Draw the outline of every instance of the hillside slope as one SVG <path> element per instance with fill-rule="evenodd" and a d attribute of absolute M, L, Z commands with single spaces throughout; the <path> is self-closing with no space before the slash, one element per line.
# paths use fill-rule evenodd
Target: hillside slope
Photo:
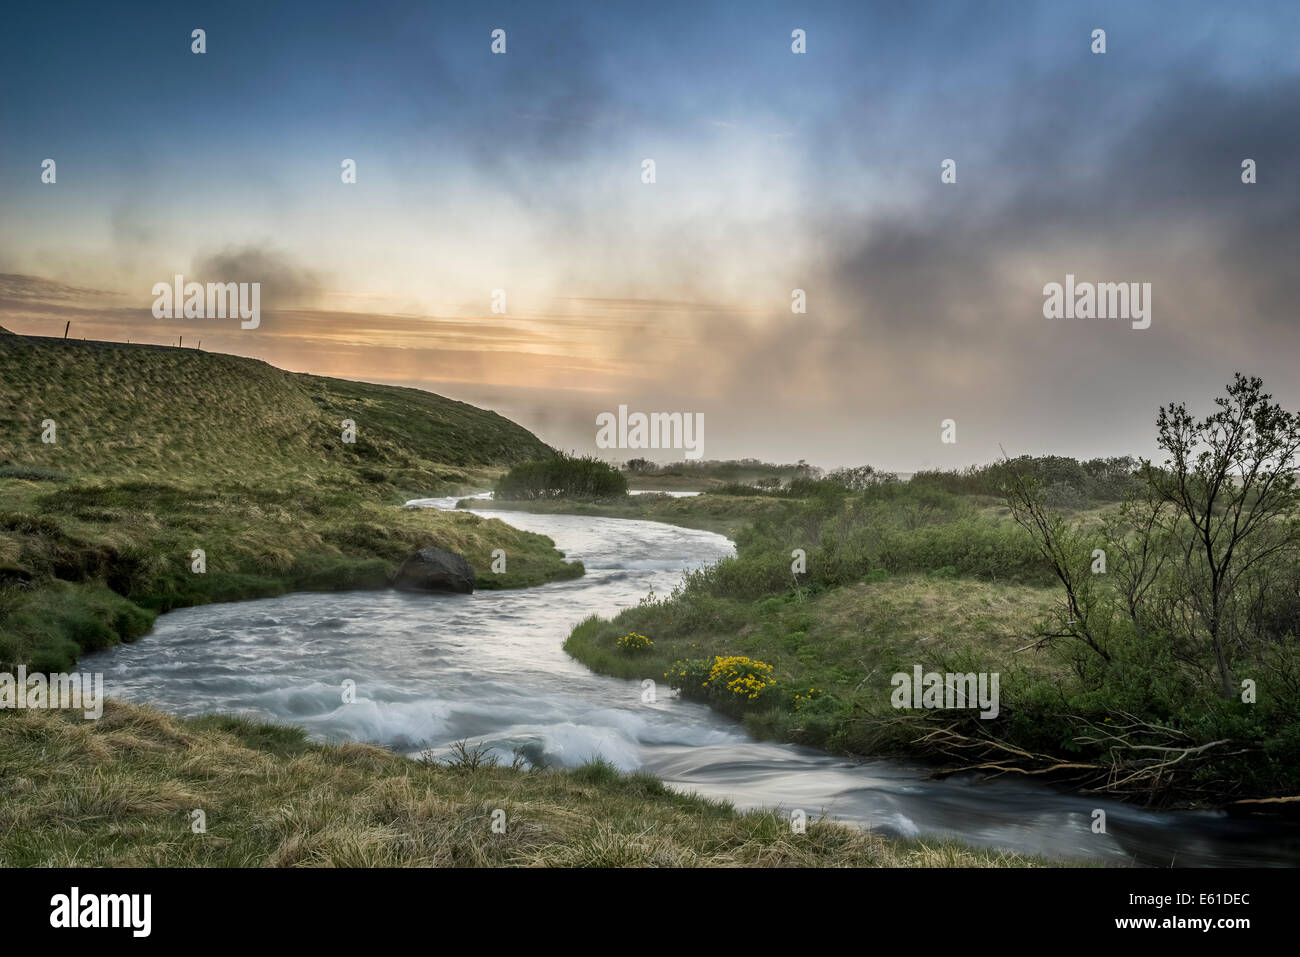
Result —
<path fill-rule="evenodd" d="M 375 472 L 413 491 L 426 491 L 436 483 L 465 478 L 460 470 L 509 465 L 549 451 L 531 432 L 495 413 L 418 390 L 289 373 L 254 359 L 168 347 L 7 335 L 0 342 L 0 464 L 35 464 L 87 475 L 146 477 L 161 470 L 186 470 L 186 479 L 201 481 L 285 473 L 314 477 L 362 469 L 375 482 Z M 355 422 L 356 442 L 342 442 L 343 420 Z M 43 421 L 55 422 L 55 443 L 42 442 Z"/>
<path fill-rule="evenodd" d="M 6 335 L 0 338 L 0 668 L 19 663 L 56 671 L 71 666 L 81 651 L 135 638 L 151 627 L 155 613 L 195 603 L 267 596 L 295 590 L 384 587 L 399 564 L 418 547 L 437 544 L 466 555 L 482 588 L 523 586 L 582 574 L 582 564 L 565 561 L 550 539 L 475 516 L 401 508 L 410 497 L 453 493 L 486 484 L 506 466 L 550 451 L 536 436 L 499 415 L 428 393 L 285 372 L 256 360 L 175 348 Z M 508 573 L 492 573 L 491 551 L 500 548 L 508 554 Z M 345 419 L 354 424 L 355 442 L 343 441 Z"/>

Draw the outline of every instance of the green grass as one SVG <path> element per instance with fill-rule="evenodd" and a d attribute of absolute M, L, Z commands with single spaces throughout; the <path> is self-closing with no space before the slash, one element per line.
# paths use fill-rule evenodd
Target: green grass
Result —
<path fill-rule="evenodd" d="M 219 716 L 180 720 L 147 708 L 109 701 L 100 721 L 85 721 L 60 712 L 11 711 L 0 717 L 0 867 L 520 866 L 1023 867 L 1044 864 L 1037 859 L 940 841 L 896 841 L 823 820 L 810 820 L 805 834 L 793 834 L 788 818 L 776 809 L 739 813 L 723 802 L 675 793 L 650 775 L 621 773 L 600 762 L 569 771 L 527 770 L 481 764 L 473 769 L 413 760 L 368 745 L 313 745 L 296 729 Z M 206 833 L 191 830 L 194 810 L 205 812 Z M 505 833 L 492 832 L 492 814 L 505 811 Z"/>
<path fill-rule="evenodd" d="M 137 637 L 149 629 L 156 613 L 187 605 L 270 596 L 293 591 L 384 587 L 401 561 L 423 545 L 437 545 L 466 555 L 481 588 L 521 587 L 583 574 L 581 563 L 565 561 L 549 538 L 474 516 L 402 508 L 406 499 L 483 487 L 510 465 L 550 452 L 535 436 L 498 415 L 426 392 L 287 373 L 255 360 L 163 347 L 9 336 L 0 344 L 0 668 L 21 663 L 40 669 L 66 670 L 81 652 Z M 507 573 L 491 572 L 494 549 L 505 550 Z M 356 443 L 342 441 L 343 420 L 355 422 Z M 45 419 L 55 422 L 55 443 L 41 442 Z M 193 550 L 205 552 L 206 571 L 193 571 Z"/>
<path fill-rule="evenodd" d="M 689 574 L 671 595 L 622 612 L 614 620 L 588 619 L 573 631 L 564 648 L 592 670 L 641 680 L 649 676 L 742 720 L 752 734 L 852 754 L 906 754 L 946 771 L 976 768 L 991 773 L 1024 776 L 1155 805 L 1218 806 L 1247 797 L 1292 796 L 1300 779 L 1300 724 L 1296 717 L 1297 647 L 1283 584 L 1268 597 L 1280 630 L 1248 664 L 1263 693 L 1254 702 L 1222 697 L 1203 671 L 1178 658 L 1165 623 L 1152 619 L 1141 632 L 1121 632 L 1105 662 L 1089 656 L 1068 629 L 1076 613 L 1034 541 L 982 487 L 966 493 L 945 489 L 990 481 L 987 471 L 977 470 L 849 489 L 834 481 L 794 481 L 778 492 L 717 497 L 754 502 L 753 520 L 736 531 L 737 556 Z M 998 714 L 984 720 L 975 709 L 893 709 L 891 676 L 917 667 L 926 672 L 998 675 Z M 1114 508 L 1061 483 L 1083 568 L 1092 566 L 1091 541 L 1101 541 L 1102 514 Z M 1099 575 L 1083 581 L 1122 608 L 1122 575 Z M 654 644 L 642 651 L 620 649 L 616 641 L 634 631 Z M 1049 458 L 1044 463 L 1069 474 L 1069 460 Z M 719 659 L 733 659 L 717 674 L 709 674 Z M 707 507 L 708 492 L 685 508 Z"/>
<path fill-rule="evenodd" d="M 933 475 L 922 483 L 891 483 L 853 490 L 829 481 L 793 483 L 781 491 L 716 498 L 754 503 L 753 520 L 736 531 L 737 556 L 689 574 L 670 595 L 624 611 L 611 621 L 593 618 L 576 627 L 565 649 L 593 670 L 635 679 L 653 678 L 740 719 L 752 734 L 858 755 L 901 754 L 929 761 L 940 771 L 977 767 L 991 773 L 1033 776 L 1067 787 L 1108 790 L 1118 797 L 1164 805 L 1215 806 L 1242 798 L 1293 795 L 1299 779 L 1300 729 L 1295 712 L 1296 646 L 1293 633 L 1279 635 L 1250 666 L 1267 691 L 1256 703 L 1224 698 L 1173 654 L 1159 623 L 1117 646 L 1102 665 L 1080 653 L 1081 643 L 1062 639 L 1073 612 L 1037 546 L 1000 505 L 982 492 L 953 492 L 937 487 L 949 478 Z M 890 677 L 920 665 L 924 672 L 999 674 L 999 714 L 983 721 L 975 710 L 894 709 Z M 1085 544 L 1097 537 L 1104 506 L 1077 494 L 1068 518 Z M 635 631 L 654 643 L 638 653 L 617 646 L 619 638 Z M 1086 580 L 1121 599 L 1119 575 Z M 721 675 L 709 675 L 717 659 L 741 658 Z M 707 509 L 712 492 L 681 507 Z M 1178 767 L 1148 770 L 1166 759 Z"/>
<path fill-rule="evenodd" d="M 980 669 L 1049 678 L 1055 668 L 1040 656 L 1014 652 L 1024 644 L 1023 633 L 1053 605 L 1054 592 L 1037 586 L 912 574 L 878 579 L 806 595 L 791 592 L 755 600 L 694 594 L 628 609 L 609 621 L 593 616 L 577 626 L 565 643 L 566 651 L 596 671 L 625 678 L 665 680 L 675 661 L 741 655 L 772 665 L 779 694 L 757 710 L 740 701 L 730 710 L 726 701 L 687 687 L 683 694 L 711 702 L 741 718 L 754 735 L 855 754 L 905 753 L 909 729 L 893 722 L 890 676 L 922 662 L 928 671 L 969 670 L 965 665 L 978 658 Z M 647 651 L 629 654 L 617 647 L 618 638 L 633 631 L 655 642 Z M 816 692 L 811 703 L 794 699 Z"/>
<path fill-rule="evenodd" d="M 83 478 L 100 477 L 118 481 L 167 479 L 179 485 L 207 486 L 254 481 L 278 487 L 293 481 L 340 483 L 398 493 L 425 494 L 433 487 L 479 486 L 506 467 L 547 454 L 551 450 L 528 431 L 496 414 L 419 390 L 292 374 L 254 359 L 159 346 L 9 336 L 0 341 L 0 466 L 45 466 Z M 57 444 L 41 442 L 42 422 L 50 418 L 57 424 Z M 356 443 L 342 442 L 344 419 L 356 422 Z"/>

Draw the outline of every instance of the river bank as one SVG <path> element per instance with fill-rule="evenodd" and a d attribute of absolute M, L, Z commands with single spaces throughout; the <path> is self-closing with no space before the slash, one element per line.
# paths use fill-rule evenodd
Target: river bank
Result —
<path fill-rule="evenodd" d="M 312 744 L 296 729 L 219 716 L 182 720 L 150 708 L 110 701 L 100 722 L 80 722 L 52 712 L 6 713 L 0 721 L 0 867 L 438 867 L 551 866 L 980 867 L 1033 866 L 1027 857 L 967 849 L 951 842 L 890 840 L 827 821 L 810 820 L 803 834 L 794 834 L 785 816 L 771 812 L 737 813 L 723 802 L 676 794 L 648 775 L 623 774 L 599 762 L 567 771 L 530 771 L 501 767 L 435 764 L 405 757 L 374 746 Z"/>
<path fill-rule="evenodd" d="M 378 500 L 356 489 L 321 490 L 303 485 L 198 487 L 174 484 L 57 485 L 0 477 L 0 562 L 0 638 L 0 667 L 29 666 L 32 670 L 67 671 L 82 654 L 146 635 L 160 612 L 212 602 L 230 602 L 305 591 L 385 590 L 399 565 L 418 549 L 432 544 L 464 555 L 474 572 L 478 589 L 521 588 L 582 575 L 582 564 L 566 560 L 549 539 L 466 513 L 416 511 Z M 504 569 L 493 558 L 498 551 L 509 557 Z"/>
<path fill-rule="evenodd" d="M 1293 746 L 1284 726 L 1293 700 L 1284 694 L 1248 701 L 1225 700 L 1196 685 L 1190 668 L 1181 670 L 1157 635 L 1119 648 L 1103 668 L 1082 666 L 1069 637 L 1071 608 L 1042 555 L 997 499 L 985 494 L 957 494 L 923 484 L 889 483 L 856 490 L 821 481 L 798 488 L 799 495 L 753 493 L 763 512 L 736 534 L 738 553 L 611 617 L 593 616 L 572 631 L 565 649 L 593 670 L 624 678 L 651 672 L 678 691 L 737 719 L 757 738 L 802 744 L 853 757 L 895 756 L 925 762 L 939 775 L 965 771 L 1040 780 L 1070 792 L 1105 794 L 1148 806 L 1227 809 L 1234 814 L 1295 815 Z M 916 671 L 1001 681 L 996 720 L 986 720 L 973 708 L 900 706 L 894 693 L 900 673 L 909 685 Z M 1074 491 L 1066 515 L 1083 544 L 1109 519 L 1107 506 Z M 673 503 L 680 511 L 725 509 L 731 496 L 707 494 Z M 1270 687 L 1286 688 L 1286 664 L 1254 662 L 1272 667 Z M 1100 575 L 1085 582 L 1096 594 L 1110 584 Z M 957 485 L 984 477 L 939 476 Z M 1096 557 L 1080 544 L 1084 568 Z M 631 500 L 616 507 L 633 513 L 640 504 Z"/>

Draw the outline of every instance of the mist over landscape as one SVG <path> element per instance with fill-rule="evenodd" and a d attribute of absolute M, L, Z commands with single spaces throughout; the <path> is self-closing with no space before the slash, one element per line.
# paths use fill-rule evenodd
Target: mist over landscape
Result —
<path fill-rule="evenodd" d="M 512 6 L 509 53 L 492 56 L 464 38 L 491 32 L 489 11 L 397 4 L 372 17 L 339 3 L 299 18 L 291 5 L 211 7 L 204 18 L 214 42 L 202 57 L 163 39 L 194 17 L 162 6 L 134 21 L 96 7 L 33 7 L 0 39 L 10 81 L 0 111 L 7 230 L 0 241 L 1 321 L 16 332 L 97 337 L 169 343 L 186 333 L 210 349 L 260 357 L 284 368 L 425 388 L 501 411 L 563 448 L 594 452 L 594 416 L 617 407 L 706 413 L 710 456 L 910 470 L 991 462 L 1000 453 L 1153 454 L 1147 425 L 1157 406 L 1189 389 L 1206 394 L 1243 367 L 1294 400 L 1288 362 L 1297 347 L 1289 276 L 1299 253 L 1300 185 L 1290 171 L 1297 144 L 1296 10 L 1274 3 L 832 5 L 799 12 L 808 53 L 791 54 L 789 13 L 772 5 L 618 7 L 595 19 L 574 5 Z M 201 281 L 261 281 L 266 319 L 254 333 L 213 322 L 159 323 L 149 313 L 151 285 L 179 273 Z M 1091 281 L 1152 283 L 1152 325 L 1043 319 L 1042 287 L 1069 274 Z M 56 189 L 26 173 L 34 145 L 60 163 Z M 940 420 L 959 421 L 956 445 L 937 442 Z M 106 70 L 102 47 L 141 69 Z M 356 161 L 356 183 L 340 185 L 340 159 Z M 1105 55 L 1090 52 L 1092 29 L 1109 31 Z M 806 290 L 807 314 L 791 314 L 791 289 Z M 1258 182 L 1241 184 L 1242 159 L 1258 163 Z M 645 157 L 656 160 L 656 183 L 640 182 Z M 508 294 L 504 315 L 490 311 L 494 289 Z M 946 159 L 956 162 L 955 183 L 939 179 Z M 58 34 L 54 49 L 30 40 Z M 393 48 L 395 34 L 421 41 Z"/>

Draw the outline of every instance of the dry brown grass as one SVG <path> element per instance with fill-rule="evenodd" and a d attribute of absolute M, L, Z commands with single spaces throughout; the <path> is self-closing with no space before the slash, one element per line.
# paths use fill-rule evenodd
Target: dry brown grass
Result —
<path fill-rule="evenodd" d="M 620 774 L 601 764 L 563 773 L 484 766 L 470 772 L 413 760 L 365 745 L 322 746 L 306 743 L 299 731 L 229 718 L 176 719 L 148 708 L 109 701 L 100 722 L 88 722 L 53 712 L 0 712 L 0 866 L 353 866 L 357 867 L 560 866 L 792 866 L 1034 866 L 1034 860 L 940 842 L 898 842 L 825 821 L 810 822 L 806 834 L 795 835 L 780 812 L 737 813 L 722 803 L 676 794 L 648 776 Z M 207 833 L 192 834 L 190 814 L 195 809 L 206 811 Z M 495 809 L 506 812 L 506 833 L 494 833 L 490 824 Z"/>

